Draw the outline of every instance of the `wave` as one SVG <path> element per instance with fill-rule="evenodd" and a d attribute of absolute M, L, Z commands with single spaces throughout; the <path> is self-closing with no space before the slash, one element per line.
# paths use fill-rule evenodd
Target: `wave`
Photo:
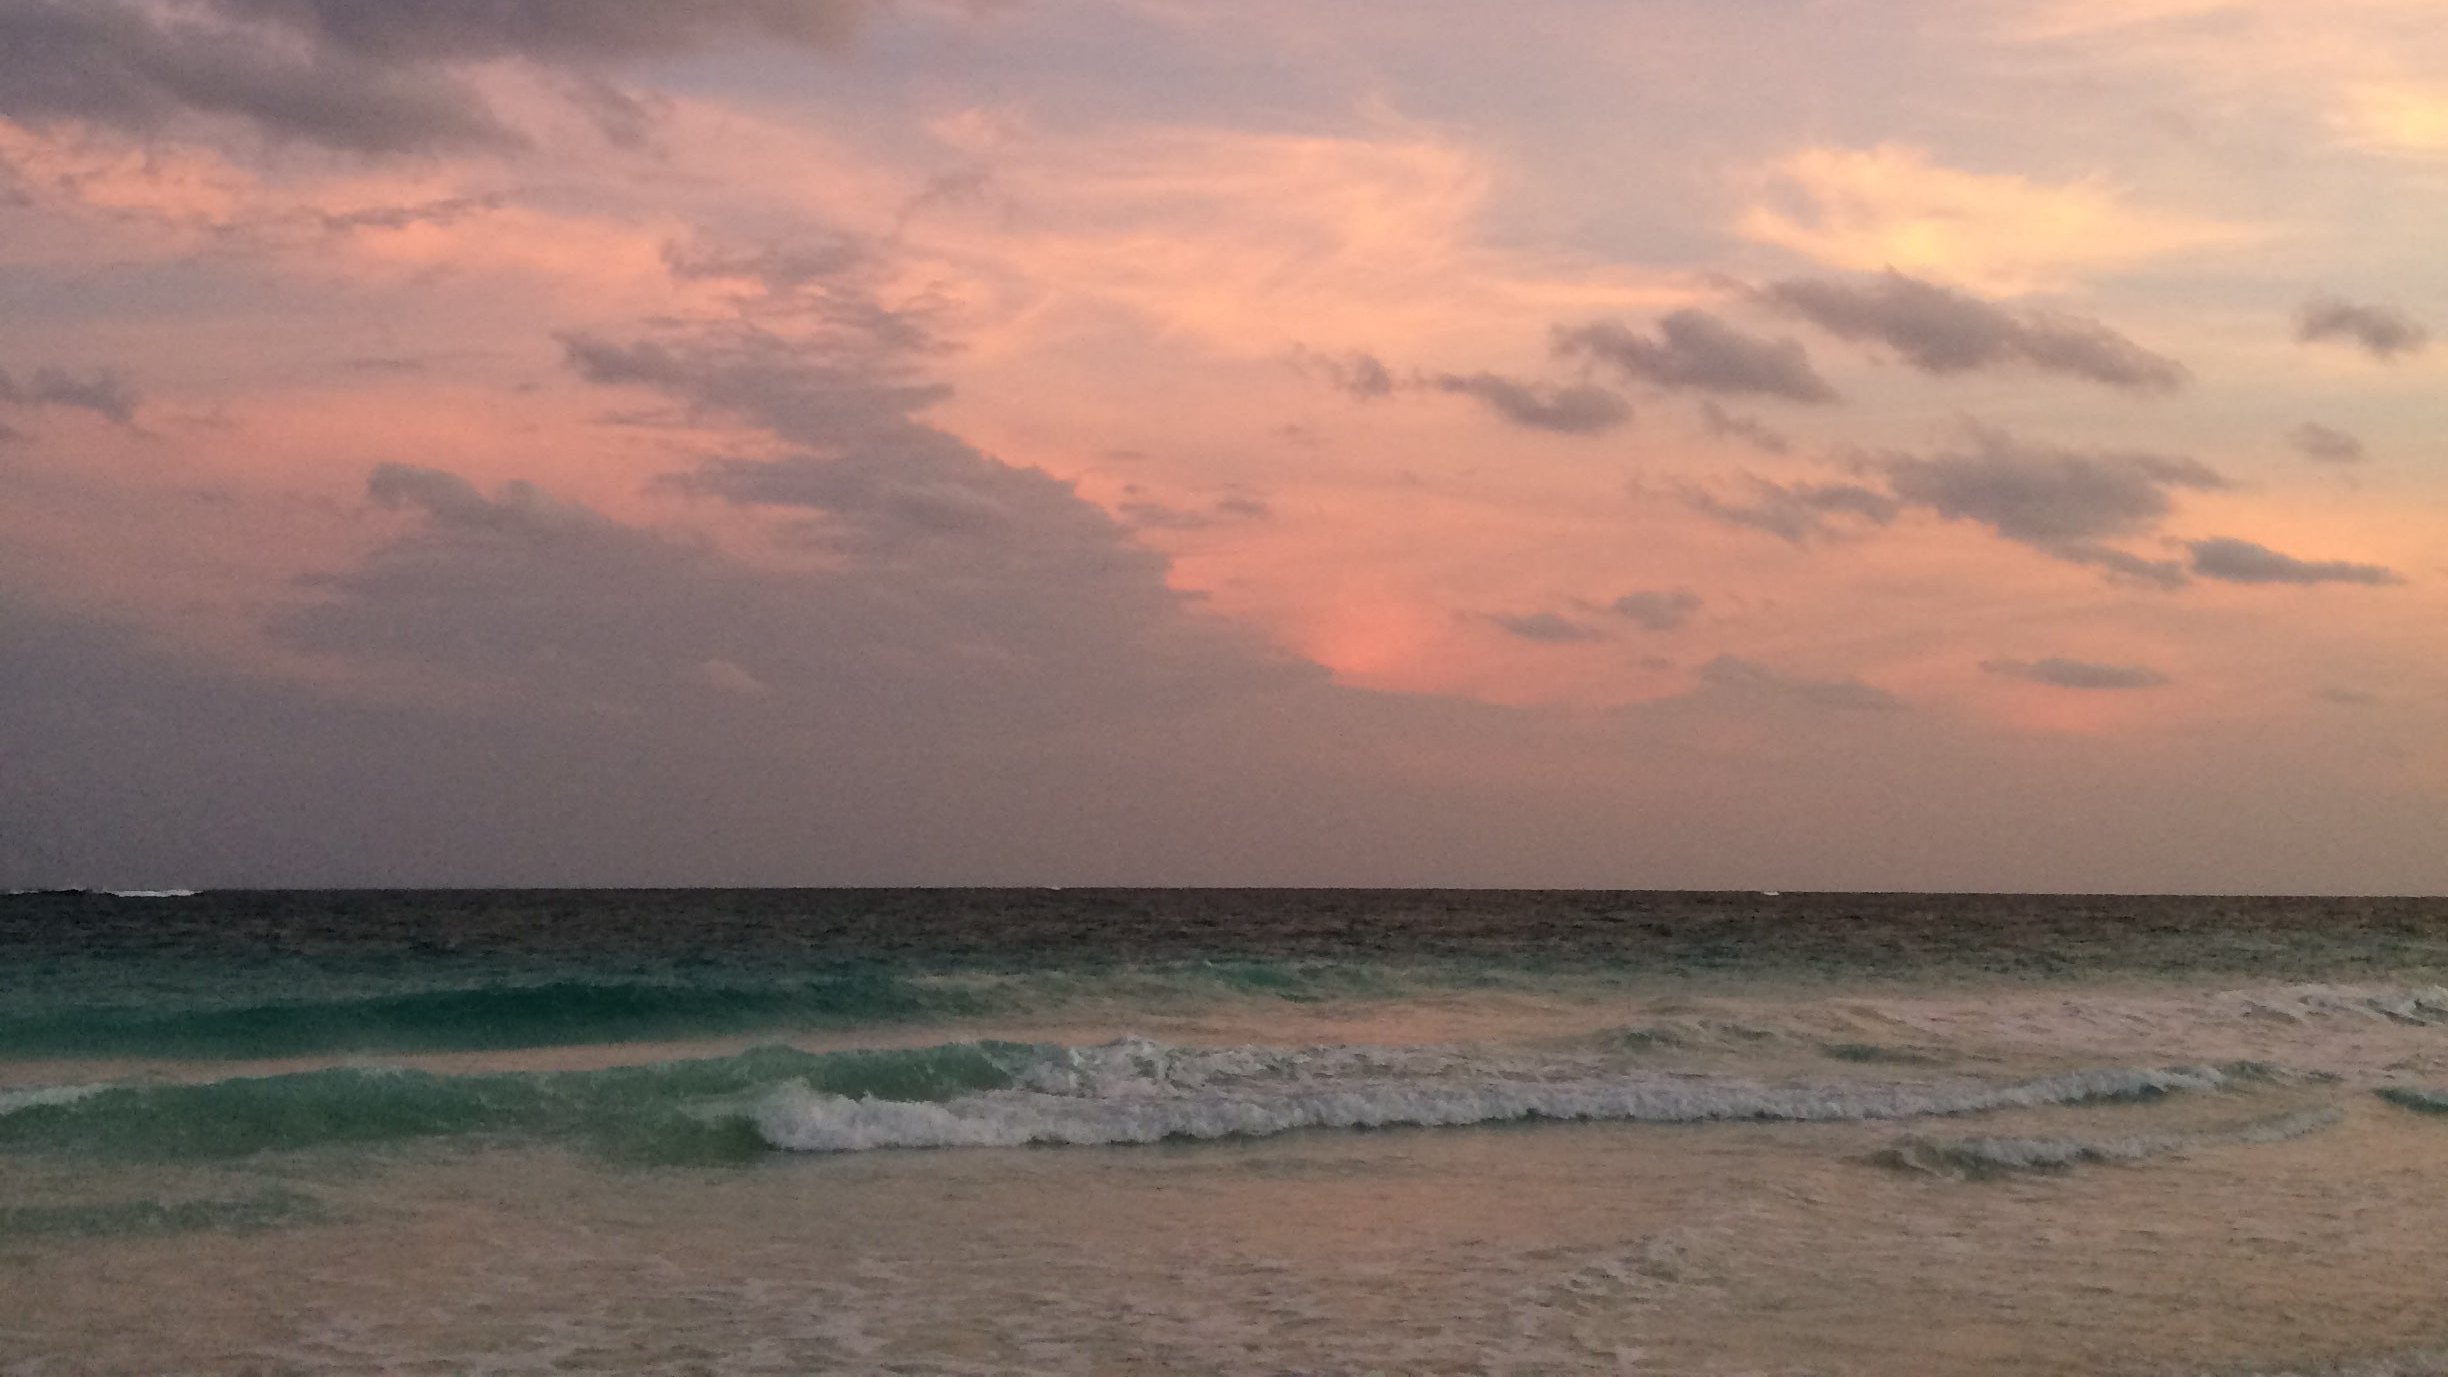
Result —
<path fill-rule="evenodd" d="M 169 1009 L 126 1006 L 96 1006 L 0 1017 L 0 1056 L 242 1058 L 345 1052 L 469 1051 L 702 1036 L 971 1015 L 983 1008 L 978 995 L 957 987 L 926 986 L 886 972 L 855 971 L 789 983 L 716 985 L 631 981 L 569 981 Z"/>
<path fill-rule="evenodd" d="M 2401 1086 L 2379 1087 L 2375 1092 L 2380 1098 L 2400 1107 L 2422 1113 L 2448 1115 L 2448 1091 L 2421 1087 Z"/>
<path fill-rule="evenodd" d="M 204 1232 L 249 1233 L 319 1222 L 327 1218 L 319 1198 L 284 1188 L 227 1198 L 166 1199 L 148 1198 L 97 1203 L 0 1206 L 0 1240 L 15 1238 L 72 1238 L 151 1237 Z"/>
<path fill-rule="evenodd" d="M 20 1092 L 0 1116 L 0 1150 L 153 1161 L 224 1158 L 269 1151 L 486 1137 L 567 1142 L 625 1160 L 678 1163 L 746 1160 L 773 1148 L 817 1153 L 917 1147 L 1123 1144 L 1340 1129 L 1566 1120 L 1666 1123 L 1864 1121 L 1963 1115 L 1999 1109 L 2150 1099 L 2223 1087 L 2232 1077 L 2215 1067 L 2106 1069 L 2011 1083 L 1761 1085 L 1739 1079 L 1627 1071 L 1570 1052 L 1444 1047 L 1187 1048 L 1127 1038 L 1091 1048 L 974 1041 L 911 1049 L 817 1053 L 773 1045 L 730 1056 L 587 1071 L 450 1074 L 352 1066 L 191 1084 L 118 1084 Z"/>
<path fill-rule="evenodd" d="M 2328 1130 L 2343 1121 L 2343 1111 L 2333 1106 L 2292 1112 L 2225 1128 L 2089 1139 L 2051 1137 L 1975 1138 L 1950 1141 L 1911 1141 L 1887 1150 L 1876 1159 L 1887 1165 L 1942 1175 L 1981 1177 L 2020 1172 L 2061 1170 L 2080 1165 L 2134 1162 L 2218 1146 L 2261 1145 L 2290 1141 Z"/>
<path fill-rule="evenodd" d="M 1862 1121 L 1962 1115 L 2006 1108 L 2142 1099 L 2219 1087 L 2224 1077 L 2212 1068 L 2104 1070 L 2005 1085 L 1764 1087 L 1739 1081 L 1648 1076 L 1556 1081 L 1499 1080 L 1460 1085 L 1406 1080 L 1090 1096 L 1025 1089 L 969 1095 L 938 1103 L 860 1099 L 810 1090 L 786 1090 L 761 1105 L 755 1122 L 762 1137 L 776 1147 L 812 1153 L 912 1148 L 1143 1144 L 1166 1140 L 1269 1136 L 1295 1130 L 1454 1126 L 1540 1120 L 1662 1123 Z"/>
<path fill-rule="evenodd" d="M 922 1049 L 817 1053 L 769 1046 L 730 1056 L 588 1071 L 446 1075 L 406 1069 L 347 1067 L 201 1083 L 80 1086 L 27 1097 L 0 1115 L 0 1151 L 70 1155 L 87 1160 L 190 1160 L 235 1158 L 263 1152 L 488 1137 L 569 1142 L 616 1158 L 661 1163 L 740 1160 L 766 1151 L 751 1122 L 757 1101 L 786 1085 L 888 1100 L 941 1098 L 1013 1083 L 1007 1065 L 1028 1060 L 1031 1048 L 966 1042 Z"/>

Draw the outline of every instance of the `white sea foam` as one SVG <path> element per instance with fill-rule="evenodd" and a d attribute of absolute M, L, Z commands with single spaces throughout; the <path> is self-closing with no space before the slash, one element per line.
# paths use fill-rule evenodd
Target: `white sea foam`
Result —
<path fill-rule="evenodd" d="M 0 1091 L 0 1116 L 34 1107 L 74 1103 L 110 1089 L 108 1085 L 89 1084 L 81 1085 L 24 1088 Z"/>
<path fill-rule="evenodd" d="M 1667 1123 L 1722 1121 L 1848 1121 L 1902 1119 L 2209 1090 L 2225 1082 L 2222 1073 L 2209 1068 L 2111 1069 L 2005 1084 L 1833 1084 L 1775 1088 L 1737 1079 L 1653 1074 L 1600 1076 L 1538 1073 L 1535 1064 L 1499 1066 L 1454 1048 L 1187 1049 L 1133 1039 L 1101 1047 L 1069 1049 L 1016 1073 L 1019 1088 L 965 1095 L 939 1103 L 850 1098 L 793 1086 L 776 1092 L 757 1110 L 756 1123 L 768 1143 L 790 1150 L 836 1152 L 893 1147 L 1013 1147 L 1034 1144 L 1092 1145 L 1270 1135 L 1298 1129 L 1468 1125 L 1533 1119 Z"/>

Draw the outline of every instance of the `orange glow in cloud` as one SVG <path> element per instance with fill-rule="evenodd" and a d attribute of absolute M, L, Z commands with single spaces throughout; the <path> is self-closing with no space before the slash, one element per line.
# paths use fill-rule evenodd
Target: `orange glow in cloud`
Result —
<path fill-rule="evenodd" d="M 2262 235 L 2250 227 L 2143 210 L 2104 185 L 2088 182 L 2048 185 L 2018 175 L 1973 173 L 1940 165 L 1921 150 L 1894 143 L 1867 149 L 1811 148 L 1789 155 L 1766 169 L 1757 201 L 1737 222 L 1737 232 L 1840 268 L 1859 271 L 1895 270 L 1944 280 L 1996 295 L 2023 294 L 2174 254 L 2249 244 Z"/>

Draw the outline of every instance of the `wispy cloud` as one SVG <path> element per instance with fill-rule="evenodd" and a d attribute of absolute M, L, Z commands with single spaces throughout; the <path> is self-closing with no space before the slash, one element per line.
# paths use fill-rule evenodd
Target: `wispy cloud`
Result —
<path fill-rule="evenodd" d="M 2335 341 L 2358 347 L 2374 358 L 2386 361 L 2421 351 L 2429 342 L 2428 331 L 2410 315 L 2394 307 L 2354 302 L 2326 295 L 2309 301 L 2298 311 L 2295 338 L 2301 342 Z"/>
<path fill-rule="evenodd" d="M 0 371 L 0 403 L 32 407 L 53 406 L 87 411 L 123 425 L 132 425 L 141 399 L 127 375 L 110 368 L 80 373 L 49 366 L 38 368 L 22 382 Z"/>
<path fill-rule="evenodd" d="M 1438 391 L 1474 397 L 1507 420 L 1523 427 L 1571 435 L 1595 435 L 1620 427 L 1632 418 L 1632 408 L 1615 392 L 1591 385 L 1567 385 L 1544 388 L 1487 371 L 1468 375 L 1445 374 L 1429 379 L 1427 385 Z"/>
<path fill-rule="evenodd" d="M 1890 692 L 1854 679 L 1817 679 L 1791 675 L 1747 659 L 1722 654 L 1700 666 L 1699 677 L 1705 689 L 1734 700 L 1756 703 L 1786 703 L 1831 710 L 1887 712 L 1902 710 L 1907 704 Z"/>
<path fill-rule="evenodd" d="M 1988 673 L 2055 687 L 2092 691 L 2130 690 L 2162 686 L 2169 682 L 2164 674 L 2144 666 L 2100 663 L 2053 657 L 2032 660 L 2003 658 L 1983 661 L 1979 668 Z"/>
<path fill-rule="evenodd" d="M 1619 596 L 1607 605 L 1607 610 L 1647 630 L 1661 632 L 1676 630 L 1685 625 L 1703 604 L 1698 594 L 1686 587 L 1668 590 L 1641 590 Z"/>
<path fill-rule="evenodd" d="M 1940 375 L 2014 366 L 2060 374 L 2136 392 L 2168 392 L 2180 387 L 2189 375 L 2181 363 L 2145 349 L 2096 321 L 2062 312 L 2006 307 L 1893 271 L 1859 281 L 1789 280 L 1771 283 L 1757 292 L 1758 298 L 1844 340 L 1880 344 L 1917 370 Z"/>
<path fill-rule="evenodd" d="M 2218 537 L 2188 542 L 2193 572 L 2203 578 L 2246 584 L 2302 584 L 2341 583 L 2378 586 L 2401 584 L 2406 581 L 2400 573 L 2381 565 L 2338 560 L 2306 561 L 2249 541 L 2230 537 Z"/>
<path fill-rule="evenodd" d="M 2287 431 L 2287 443 L 2306 458 L 2322 464 L 2353 464 L 2362 462 L 2367 456 L 2363 442 L 2352 434 L 2317 422 L 2305 421 Z"/>
<path fill-rule="evenodd" d="M 1781 483 L 1749 475 L 1745 494 L 1730 498 L 1704 488 L 1686 487 L 1678 494 L 1687 506 L 1718 521 L 1762 531 L 1796 544 L 1835 536 L 1854 524 L 1886 525 L 1903 509 L 1894 496 L 1857 483 Z"/>
<path fill-rule="evenodd" d="M 1584 358 L 1610 366 L 1624 377 L 1667 389 L 1734 395 L 1762 395 L 1811 404 L 1837 401 L 1836 391 L 1813 370 L 1804 347 L 1794 340 L 1754 337 L 1701 310 L 1685 309 L 1660 319 L 1656 338 L 1644 336 L 1619 323 L 1603 321 L 1574 327 L 1558 327 L 1553 336 L 1553 351 L 1561 357 Z"/>

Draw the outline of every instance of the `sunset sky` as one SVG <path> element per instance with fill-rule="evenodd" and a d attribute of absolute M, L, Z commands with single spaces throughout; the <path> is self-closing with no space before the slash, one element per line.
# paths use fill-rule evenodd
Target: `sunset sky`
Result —
<path fill-rule="evenodd" d="M 0 885 L 1113 883 L 2448 892 L 2448 72 L 2440 0 L 1408 0 L 0 0 Z"/>

